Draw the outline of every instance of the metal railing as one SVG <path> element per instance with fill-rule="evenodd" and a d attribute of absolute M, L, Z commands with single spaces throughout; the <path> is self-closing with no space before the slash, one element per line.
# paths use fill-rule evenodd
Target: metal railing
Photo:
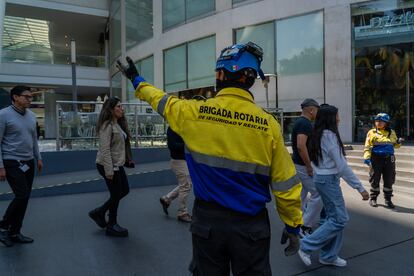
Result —
<path fill-rule="evenodd" d="M 71 60 L 71 56 L 70 51 L 66 53 L 56 52 L 50 50 L 38 51 L 32 50 L 12 49 L 14 50 L 6 49 L 2 49 L 2 62 L 16 63 L 37 64 L 50 64 L 69 65 Z M 76 55 L 77 65 L 81 66 L 90 67 L 106 67 L 105 56 L 80 55 Z"/>
<path fill-rule="evenodd" d="M 98 139 L 96 131 L 96 126 L 103 103 L 99 102 L 85 101 L 56 101 L 56 150 L 59 151 L 64 148 L 69 150 L 76 149 L 86 149 L 97 148 L 98 144 Z M 167 122 L 146 103 L 123 103 L 125 115 L 132 138 L 132 146 L 138 147 L 139 146 L 145 147 L 152 146 L 166 146 L 166 136 Z"/>
<path fill-rule="evenodd" d="M 300 117 L 301 116 L 295 116 L 287 115 L 284 113 L 282 108 L 265 108 L 265 110 L 273 115 L 278 121 L 281 127 L 282 133 L 284 138 L 285 144 L 290 144 L 291 142 L 291 135 L 293 126 L 296 119 Z"/>
<path fill-rule="evenodd" d="M 92 101 L 56 101 L 56 150 L 59 151 L 63 149 L 67 150 L 84 149 L 98 148 L 98 139 L 96 131 L 96 127 L 98 119 L 103 103 Z M 146 103 L 123 103 L 125 115 L 132 138 L 132 146 L 139 147 L 143 147 L 166 146 L 166 134 L 168 125 L 164 118 L 154 111 L 151 106 Z M 286 116 L 281 108 L 267 108 L 265 110 L 273 115 L 280 123 L 285 142 L 290 142 L 291 127 L 298 116 Z"/>

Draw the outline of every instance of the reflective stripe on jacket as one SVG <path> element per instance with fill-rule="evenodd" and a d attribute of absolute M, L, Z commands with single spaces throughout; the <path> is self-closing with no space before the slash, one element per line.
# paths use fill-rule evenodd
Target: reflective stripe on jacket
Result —
<path fill-rule="evenodd" d="M 370 159 L 372 152 L 379 155 L 387 155 L 394 154 L 394 148 L 399 148 L 400 144 L 397 141 L 397 136 L 394 130 L 391 130 L 391 135 L 388 130 L 372 128 L 367 134 L 364 151 L 364 159 Z"/>
<path fill-rule="evenodd" d="M 237 88 L 226 88 L 221 90 L 216 97 L 204 101 L 190 100 L 182 100 L 169 95 L 147 83 L 141 83 L 135 93 L 137 97 L 150 103 L 152 107 L 165 117 L 171 128 L 183 138 L 186 146 L 186 158 L 193 184 L 195 196 L 206 201 L 213 201 L 227 208 L 252 215 L 256 214 L 265 207 L 266 202 L 271 201 L 269 185 L 276 200 L 277 210 L 283 222 L 292 227 L 296 227 L 302 224 L 301 202 L 300 200 L 301 184 L 290 156 L 284 144 L 280 126 L 271 114 L 267 113 L 255 104 L 252 97 L 247 91 Z"/>

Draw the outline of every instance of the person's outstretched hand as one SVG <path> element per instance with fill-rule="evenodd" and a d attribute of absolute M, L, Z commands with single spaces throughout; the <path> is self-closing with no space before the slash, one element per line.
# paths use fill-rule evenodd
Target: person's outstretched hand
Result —
<path fill-rule="evenodd" d="M 137 69 L 131 58 L 127 56 L 126 58 L 127 64 L 127 66 L 126 66 L 119 60 L 117 60 L 117 62 L 116 66 L 120 71 L 123 75 L 132 81 L 136 78 L 135 77 L 139 76 L 138 70 Z"/>
<path fill-rule="evenodd" d="M 145 81 L 145 79 L 140 76 L 138 71 L 133 61 L 130 57 L 127 56 L 126 59 L 127 63 L 126 67 L 120 60 L 117 60 L 116 66 L 123 75 L 131 81 L 135 89 L 138 87 L 141 82 Z"/>

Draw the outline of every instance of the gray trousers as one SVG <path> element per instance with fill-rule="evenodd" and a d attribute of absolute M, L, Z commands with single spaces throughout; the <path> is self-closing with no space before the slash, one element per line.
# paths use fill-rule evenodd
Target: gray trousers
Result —
<path fill-rule="evenodd" d="M 323 205 L 321 198 L 318 192 L 315 187 L 312 177 L 307 174 L 306 166 L 295 164 L 296 170 L 299 177 L 302 183 L 302 188 L 301 195 L 303 216 L 304 226 L 310 227 L 314 227 L 319 222 L 320 218 L 320 213 L 322 209 Z"/>
<path fill-rule="evenodd" d="M 170 163 L 172 171 L 175 173 L 179 185 L 172 190 L 164 197 L 168 203 L 169 203 L 178 197 L 178 202 L 179 206 L 178 211 L 178 216 L 188 213 L 187 206 L 187 199 L 189 194 L 192 187 L 192 184 L 187 165 L 185 160 L 171 159 Z"/>

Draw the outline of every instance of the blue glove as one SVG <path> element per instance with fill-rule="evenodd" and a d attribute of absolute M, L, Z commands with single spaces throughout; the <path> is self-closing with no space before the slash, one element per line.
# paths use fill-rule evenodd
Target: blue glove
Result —
<path fill-rule="evenodd" d="M 364 165 L 365 164 L 369 166 L 373 165 L 372 164 L 370 159 L 365 159 L 364 161 Z"/>

